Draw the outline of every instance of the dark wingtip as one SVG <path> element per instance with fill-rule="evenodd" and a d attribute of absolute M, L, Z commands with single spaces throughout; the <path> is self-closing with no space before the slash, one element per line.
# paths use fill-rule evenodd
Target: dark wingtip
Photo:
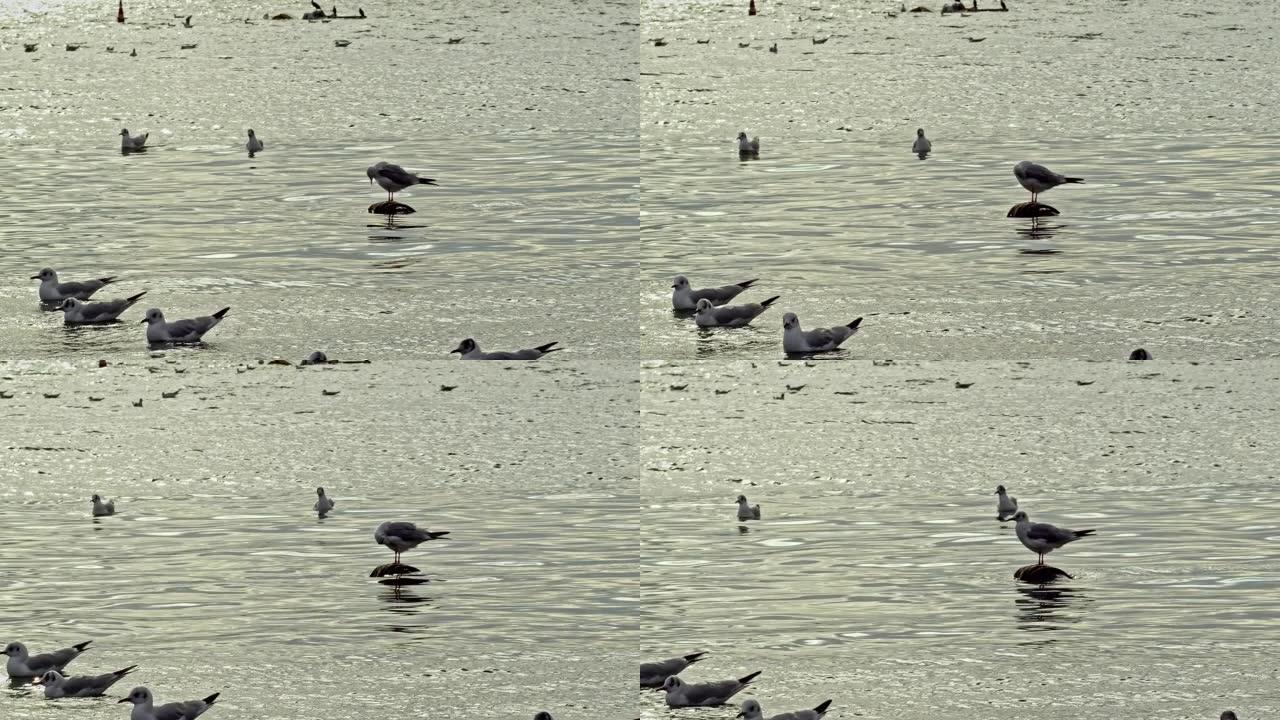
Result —
<path fill-rule="evenodd" d="M 211 705 L 215 703 L 216 699 L 220 696 L 220 692 L 209 695 L 202 701 L 207 705 Z"/>
<path fill-rule="evenodd" d="M 113 674 L 117 676 L 122 676 L 126 675 L 137 668 L 139 665 L 133 665 L 114 672 Z"/>
<path fill-rule="evenodd" d="M 431 537 L 431 539 L 438 539 L 450 534 L 450 531 L 428 531 L 428 533 Z"/>
<path fill-rule="evenodd" d="M 846 327 L 852 330 L 857 329 L 864 318 L 859 317 L 847 324 Z"/>
<path fill-rule="evenodd" d="M 704 652 L 698 652 L 683 656 L 683 659 L 687 662 L 691 664 L 703 659 L 706 654 L 705 650 Z"/>
<path fill-rule="evenodd" d="M 1094 529 L 1086 529 L 1088 530 L 1075 531 L 1075 537 L 1079 538 L 1091 535 L 1097 531 Z"/>
<path fill-rule="evenodd" d="M 737 681 L 742 684 L 748 683 L 756 677 L 762 673 L 762 671 L 757 671 L 741 678 Z"/>
<path fill-rule="evenodd" d="M 116 281 L 118 278 L 118 276 L 110 276 L 106 277 L 100 278 L 98 280 L 104 284 L 109 284 Z"/>
<path fill-rule="evenodd" d="M 814 711 L 818 713 L 824 713 L 831 704 L 833 699 L 828 699 L 815 707 Z"/>
<path fill-rule="evenodd" d="M 767 308 L 769 307 L 781 297 L 779 296 L 774 296 L 765 300 L 760 303 L 761 306 Z"/>
<path fill-rule="evenodd" d="M 143 296 L 146 295 L 147 291 L 143 291 L 127 298 L 126 299 L 127 302 L 135 302 Z"/>
<path fill-rule="evenodd" d="M 80 652 L 85 652 L 93 640 L 90 640 L 71 646 L 75 649 Z"/>
<path fill-rule="evenodd" d="M 419 178 L 419 183 L 429 185 L 438 186 L 438 183 L 434 179 L 426 178 Z"/>
<path fill-rule="evenodd" d="M 1066 177 L 1064 181 L 1067 183 L 1084 183 L 1085 181 L 1081 178 Z"/>
<path fill-rule="evenodd" d="M 552 347 L 557 344 L 558 341 L 555 341 L 539 346 L 535 348 L 545 354 L 551 352 L 558 350 L 562 350 L 564 348 L 556 348 Z"/>
<path fill-rule="evenodd" d="M 745 281 L 735 284 L 739 287 L 746 289 L 752 286 L 756 282 L 759 280 L 756 278 Z"/>
<path fill-rule="evenodd" d="M 212 317 L 220 319 L 225 316 L 230 309 L 230 307 L 228 306 L 212 314 Z"/>

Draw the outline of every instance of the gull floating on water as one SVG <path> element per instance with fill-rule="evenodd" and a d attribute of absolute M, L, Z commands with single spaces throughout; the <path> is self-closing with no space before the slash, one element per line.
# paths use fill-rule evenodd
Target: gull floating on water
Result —
<path fill-rule="evenodd" d="M 779 296 L 775 296 L 758 303 L 749 303 L 741 305 L 715 307 L 710 299 L 704 298 L 697 301 L 696 308 L 695 322 L 700 327 L 739 327 L 748 325 L 752 320 L 764 312 L 777 300 Z"/>
<path fill-rule="evenodd" d="M 117 320 L 120 314 L 135 304 L 147 291 L 126 298 L 100 302 L 90 303 L 74 298 L 67 298 L 59 308 L 64 312 L 64 323 L 70 325 L 111 323 Z"/>
<path fill-rule="evenodd" d="M 130 136 L 128 129 L 123 129 L 120 131 L 121 141 L 121 148 L 123 152 L 127 152 L 136 151 L 144 149 L 149 133 L 144 133 L 138 136 Z"/>
<path fill-rule="evenodd" d="M 393 550 L 395 557 L 394 562 L 398 564 L 402 553 L 414 548 L 423 542 L 437 539 L 449 534 L 449 531 L 432 531 L 417 528 L 412 522 L 392 522 L 388 521 L 379 525 L 374 534 L 376 542 Z"/>
<path fill-rule="evenodd" d="M 917 130 L 917 135 L 912 147 L 912 152 L 922 157 L 931 152 L 932 146 L 931 141 L 926 138 L 924 130 L 921 128 Z"/>
<path fill-rule="evenodd" d="M 738 146 L 740 157 L 754 158 L 758 158 L 760 149 L 760 143 L 759 136 L 749 139 L 744 130 L 737 135 Z"/>
<path fill-rule="evenodd" d="M 689 666 L 703 659 L 706 652 L 700 652 L 650 663 L 641 663 L 640 668 L 640 686 L 644 688 L 657 688 L 662 687 L 667 677 L 677 675 Z"/>
<path fill-rule="evenodd" d="M 388 192 L 388 201 L 394 201 L 394 193 L 417 184 L 437 185 L 436 180 L 418 176 L 404 170 L 401 166 L 384 162 L 379 162 L 367 169 L 367 175 L 371 182 L 377 182 L 379 186 Z"/>
<path fill-rule="evenodd" d="M 800 710 L 771 716 L 768 720 L 822 720 L 833 700 L 829 699 L 810 709 Z M 741 710 L 736 717 L 743 718 L 747 720 L 765 720 L 762 709 L 758 701 L 752 697 L 742 703 Z"/>
<path fill-rule="evenodd" d="M 1093 529 L 1078 531 L 1061 528 L 1045 523 L 1031 523 L 1026 512 L 1018 510 L 1013 517 L 1016 522 L 1016 533 L 1021 543 L 1030 550 L 1037 553 L 1039 558 L 1038 564 L 1044 564 L 1044 556 L 1051 551 L 1076 540 L 1094 533 Z"/>
<path fill-rule="evenodd" d="M 6 670 L 10 678 L 33 678 L 41 675 L 50 670 L 62 670 L 73 660 L 88 649 L 88 645 L 93 641 L 85 642 L 49 653 L 31 656 L 22 642 L 13 642 L 7 645 L 0 654 L 8 656 Z"/>
<path fill-rule="evenodd" d="M 1069 183 L 1083 183 L 1084 179 L 1064 176 L 1053 172 L 1041 165 L 1025 160 L 1018 163 L 1014 169 L 1015 176 L 1021 186 L 1032 193 L 1032 202 L 1036 202 L 1038 194 L 1042 193 L 1059 185 Z"/>
<path fill-rule="evenodd" d="M 200 342 L 202 337 L 222 320 L 230 308 L 226 307 L 208 316 L 202 316 L 190 319 L 167 322 L 162 311 L 156 308 L 149 309 L 141 322 L 148 324 L 147 339 L 150 344 L 188 344 Z"/>
<path fill-rule="evenodd" d="M 690 288 L 688 279 L 682 275 L 674 277 L 672 298 L 673 308 L 680 311 L 691 311 L 696 309 L 697 302 L 702 299 L 708 299 L 714 307 L 724 305 L 746 289 L 750 288 L 758 279 L 752 279 L 735 284 L 694 290 Z"/>
<path fill-rule="evenodd" d="M 255 131 L 252 128 L 247 130 L 248 140 L 245 147 L 250 154 L 260 152 L 264 149 L 264 143 L 256 137 Z"/>
<path fill-rule="evenodd" d="M 675 675 L 667 677 L 662 687 L 666 692 L 666 702 L 669 707 L 709 707 L 722 705 L 734 695 L 744 689 L 761 671 L 757 671 L 739 679 L 697 684 L 688 684 Z"/>
<path fill-rule="evenodd" d="M 323 487 L 316 488 L 318 499 L 313 508 L 318 514 L 320 518 L 324 518 L 328 512 L 332 510 L 336 504 L 333 500 L 327 497 Z"/>
<path fill-rule="evenodd" d="M 111 276 L 79 282 L 59 282 L 57 272 L 50 268 L 46 267 L 30 278 L 42 280 L 38 290 L 41 302 L 61 302 L 69 298 L 74 298 L 80 300 L 87 300 L 98 290 L 116 280 L 116 276 Z"/>
<path fill-rule="evenodd" d="M 1221 713 L 1219 720 L 1238 720 L 1236 714 L 1232 711 L 1228 710 Z"/>
<path fill-rule="evenodd" d="M 152 694 L 148 688 L 140 686 L 133 689 L 128 696 L 118 701 L 118 703 L 132 703 L 134 707 L 129 720 L 193 720 L 207 711 L 216 701 L 220 693 L 214 693 L 200 700 L 171 703 L 154 707 Z"/>
<path fill-rule="evenodd" d="M 92 495 L 92 516 L 97 517 L 110 516 L 115 514 L 115 504 L 114 500 L 108 501 L 104 503 L 98 494 Z"/>
<path fill-rule="evenodd" d="M 56 670 L 47 671 L 32 684 L 42 685 L 45 699 L 53 699 L 69 697 L 94 697 L 103 695 L 107 689 L 139 666 L 133 665 L 126 668 L 98 676 L 79 676 L 68 678 Z"/>
<path fill-rule="evenodd" d="M 549 353 L 564 349 L 553 347 L 559 341 L 555 341 L 533 348 L 514 351 L 483 352 L 474 339 L 468 338 L 462 341 L 457 348 L 451 350 L 450 354 L 459 353 L 462 360 L 536 360 Z"/>
<path fill-rule="evenodd" d="M 846 340 L 858 332 L 863 318 L 859 317 L 845 325 L 831 328 L 817 328 L 807 331 L 801 329 L 798 317 L 793 313 L 785 313 L 783 319 L 784 334 L 783 338 L 784 352 L 791 354 L 800 354 L 824 352 L 836 350 Z"/>
<path fill-rule="evenodd" d="M 997 508 L 998 512 L 997 519 L 1003 521 L 1012 518 L 1017 511 L 1017 499 L 1008 495 L 1006 489 L 1003 485 L 999 485 L 994 493 L 997 495 Z"/>
<path fill-rule="evenodd" d="M 549 712 L 545 711 L 540 711 L 534 716 L 534 720 L 553 720 L 553 718 Z"/>
<path fill-rule="evenodd" d="M 757 520 L 761 519 L 760 505 L 750 506 L 745 495 L 740 494 L 736 500 L 738 505 L 737 516 L 738 521 Z"/>

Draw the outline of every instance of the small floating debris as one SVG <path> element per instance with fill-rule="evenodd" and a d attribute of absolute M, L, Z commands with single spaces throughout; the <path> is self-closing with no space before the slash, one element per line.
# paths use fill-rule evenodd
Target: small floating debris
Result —
<path fill-rule="evenodd" d="M 341 391 L 333 390 L 335 391 L 326 390 L 322 389 L 322 395 L 327 396 L 334 396 L 338 395 Z"/>
<path fill-rule="evenodd" d="M 84 45 L 82 44 L 70 43 L 65 46 L 66 51 L 75 51 Z"/>
<path fill-rule="evenodd" d="M 954 384 L 956 389 L 967 389 L 971 387 L 975 382 L 964 383 L 957 380 Z"/>
<path fill-rule="evenodd" d="M 195 49 L 199 44 L 193 43 L 191 44 L 184 44 L 180 45 L 180 49 L 184 50 Z"/>
<path fill-rule="evenodd" d="M 172 399 L 177 397 L 181 391 L 180 389 L 170 392 L 166 392 L 162 391 L 162 398 L 167 399 Z"/>
<path fill-rule="evenodd" d="M 447 38 L 447 44 L 452 45 L 459 44 L 463 42 L 463 38 Z"/>
<path fill-rule="evenodd" d="M 14 397 L 14 393 L 11 391 L 0 391 L 0 399 L 11 399 Z"/>
<path fill-rule="evenodd" d="M 36 51 L 38 47 L 38 43 L 24 43 L 24 51 L 29 53 Z"/>
<path fill-rule="evenodd" d="M 820 39 L 818 38 L 812 38 L 812 45 L 818 45 L 825 44 L 830 38 L 829 36 Z"/>
<path fill-rule="evenodd" d="M 727 394 L 731 392 L 731 390 L 724 390 L 716 389 L 713 391 L 715 395 L 722 395 Z"/>
<path fill-rule="evenodd" d="M 141 398 L 131 404 L 135 407 L 142 407 L 143 405 L 143 399 L 142 400 Z"/>
<path fill-rule="evenodd" d="M 1093 384 L 1097 381 L 1093 381 L 1075 380 L 1076 384 L 1079 386 L 1088 386 Z"/>
<path fill-rule="evenodd" d="M 708 37 L 708 39 L 700 39 L 696 40 L 696 44 L 710 44 L 711 41 Z"/>
<path fill-rule="evenodd" d="M 669 389 L 672 391 L 681 391 L 685 390 L 688 386 L 687 382 L 686 384 L 682 384 L 678 385 L 674 384 L 669 385 Z"/>
<path fill-rule="evenodd" d="M 351 41 L 343 39 L 338 39 L 340 40 L 335 40 L 335 46 L 341 48 L 348 47 L 351 43 Z"/>
<path fill-rule="evenodd" d="M 803 384 L 796 386 L 786 385 L 786 389 L 791 392 L 798 392 L 804 389 L 807 385 Z"/>
<path fill-rule="evenodd" d="M 750 47 L 750 43 L 745 43 L 739 42 L 738 45 L 739 48 L 746 48 Z"/>
<path fill-rule="evenodd" d="M 61 393 L 43 393 L 43 397 L 47 399 L 55 399 L 59 397 Z"/>
<path fill-rule="evenodd" d="M 98 362 L 98 366 L 99 368 L 103 368 L 108 367 L 109 363 L 104 359 L 100 359 Z"/>
<path fill-rule="evenodd" d="M 445 392 L 449 392 L 457 388 L 457 385 L 452 385 L 440 384 L 440 391 Z"/>
<path fill-rule="evenodd" d="M 88 399 L 91 402 L 99 402 L 105 399 L 106 398 L 102 397 L 89 396 Z"/>
<path fill-rule="evenodd" d="M 656 47 L 663 47 L 668 45 L 668 42 L 664 39 L 658 38 L 653 40 L 653 45 Z"/>
<path fill-rule="evenodd" d="M 271 365 L 290 366 L 294 365 L 289 361 L 279 357 L 273 357 L 273 358 L 265 364 Z"/>

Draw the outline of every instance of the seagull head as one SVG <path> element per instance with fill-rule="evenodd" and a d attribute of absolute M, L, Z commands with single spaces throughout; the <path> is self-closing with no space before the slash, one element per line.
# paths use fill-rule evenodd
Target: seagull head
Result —
<path fill-rule="evenodd" d="M 151 705 L 153 701 L 151 693 L 148 688 L 142 686 L 134 688 L 129 695 L 118 701 L 118 704 L 127 702 L 136 705 Z"/>
<path fill-rule="evenodd" d="M 760 704 L 753 698 L 749 698 L 742 703 L 741 710 L 736 717 L 744 717 L 759 716 L 762 711 Z"/>
<path fill-rule="evenodd" d="M 129 132 L 126 128 L 122 128 L 119 134 L 123 137 L 127 137 L 129 136 Z"/>
<path fill-rule="evenodd" d="M 32 276 L 31 279 L 39 279 L 43 281 L 47 280 L 56 281 L 57 279 L 57 273 L 51 268 L 46 267 L 41 269 L 37 274 Z"/>
<path fill-rule="evenodd" d="M 316 491 L 318 496 L 323 497 L 325 496 L 325 491 L 323 487 L 317 487 Z"/>
<path fill-rule="evenodd" d="M 785 330 L 795 329 L 799 327 L 798 318 L 794 313 L 787 312 L 783 317 L 783 326 Z"/>
<path fill-rule="evenodd" d="M 457 353 L 465 355 L 477 349 L 477 344 L 472 338 L 466 338 L 454 349 L 450 351 L 450 354 Z"/>
<path fill-rule="evenodd" d="M 748 502 L 746 495 L 740 494 L 737 498 L 735 502 L 740 504 L 744 504 Z"/>
<path fill-rule="evenodd" d="M 663 684 L 663 689 L 669 692 L 679 688 L 684 685 L 683 681 L 678 676 L 672 675 L 666 678 Z"/>
<path fill-rule="evenodd" d="M 97 503 L 101 502 L 101 498 L 100 495 L 95 493 L 92 497 L 91 500 L 92 502 Z"/>
<path fill-rule="evenodd" d="M 12 642 L 5 646 L 3 650 L 0 653 L 7 656 L 18 658 L 25 658 L 28 654 L 26 647 L 21 642 Z"/>
<path fill-rule="evenodd" d="M 164 322 L 164 316 L 162 311 L 157 308 L 153 308 L 146 311 L 144 318 L 141 322 L 150 325 L 159 322 Z"/>
<path fill-rule="evenodd" d="M 247 130 L 248 137 L 252 138 L 255 136 L 255 132 L 252 128 Z"/>
<path fill-rule="evenodd" d="M 56 670 L 51 670 L 46 672 L 31 683 L 34 685 L 52 685 L 57 683 L 65 678 Z"/>
<path fill-rule="evenodd" d="M 83 304 L 82 302 L 76 298 L 68 298 L 57 308 L 66 311 L 71 311 Z"/>
<path fill-rule="evenodd" d="M 1029 518 L 1026 512 L 1020 510 L 1013 515 L 1012 519 L 1016 522 L 1020 522 L 1029 521 Z"/>
<path fill-rule="evenodd" d="M 739 132 L 741 133 L 738 134 L 736 139 L 740 141 L 743 141 L 747 139 L 747 135 L 744 130 Z"/>
<path fill-rule="evenodd" d="M 689 284 L 687 278 L 682 275 L 677 275 L 673 281 L 672 288 L 679 290 L 688 289 Z"/>
<path fill-rule="evenodd" d="M 923 138 L 924 136 L 924 132 L 923 128 L 918 128 L 917 131 L 917 137 Z"/>
<path fill-rule="evenodd" d="M 997 495 L 1005 494 L 1006 492 L 1006 488 L 1002 485 L 998 485 L 994 494 L 999 494 Z"/>
<path fill-rule="evenodd" d="M 708 312 L 712 310 L 714 306 L 710 300 L 706 298 L 702 298 L 697 301 L 696 310 L 699 313 Z"/>

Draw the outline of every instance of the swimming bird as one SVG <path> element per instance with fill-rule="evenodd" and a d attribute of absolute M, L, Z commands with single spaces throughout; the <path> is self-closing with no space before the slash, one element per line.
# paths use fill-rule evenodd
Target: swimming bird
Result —
<path fill-rule="evenodd" d="M 714 307 L 724 305 L 746 289 L 750 288 L 758 279 L 752 279 L 731 285 L 699 289 L 695 290 L 690 288 L 688 279 L 684 275 L 679 275 L 674 278 L 673 285 L 672 302 L 674 310 L 683 311 L 691 311 L 696 309 L 697 302 L 701 299 L 708 299 Z"/>
<path fill-rule="evenodd" d="M 534 720 L 553 720 L 553 719 L 550 713 L 546 711 L 540 711 L 534 716 Z"/>
<path fill-rule="evenodd" d="M 801 329 L 798 317 L 793 313 L 785 313 L 783 319 L 784 334 L 783 339 L 784 352 L 790 354 L 800 354 L 824 352 L 836 350 L 846 340 L 858 332 L 863 318 L 859 317 L 845 325 L 829 328 L 817 328 L 807 331 Z"/>
<path fill-rule="evenodd" d="M 299 364 L 304 366 L 328 364 L 329 362 L 326 354 L 322 351 L 317 350 L 313 352 Z"/>
<path fill-rule="evenodd" d="M 149 309 L 141 322 L 147 324 L 147 339 L 150 344 L 188 344 L 200 342 L 203 336 L 219 323 L 231 308 L 225 307 L 212 315 L 167 322 L 162 311 L 156 308 Z"/>
<path fill-rule="evenodd" d="M 1221 713 L 1219 720 L 1238 720 L 1236 715 L 1232 710 L 1228 710 Z"/>
<path fill-rule="evenodd" d="M 1144 349 L 1138 348 L 1131 352 L 1128 359 L 1132 361 L 1140 361 L 1151 360 L 1152 358 L 1151 354 Z"/>
<path fill-rule="evenodd" d="M 134 305 L 147 291 L 126 298 L 107 301 L 89 303 L 73 297 L 64 300 L 60 308 L 64 313 L 64 323 L 69 325 L 92 324 L 102 324 L 116 321 L 123 312 Z"/>
<path fill-rule="evenodd" d="M 640 668 L 640 687 L 645 688 L 661 688 L 667 677 L 677 675 L 689 666 L 703 659 L 706 652 L 698 652 L 687 655 L 650 663 L 641 663 Z"/>
<path fill-rule="evenodd" d="M 741 494 L 735 499 L 738 505 L 737 514 L 738 521 L 757 520 L 761 519 L 760 505 L 758 504 L 753 506 L 749 505 L 745 495 Z"/>
<path fill-rule="evenodd" d="M 917 129 L 917 135 L 912 147 L 912 152 L 918 155 L 922 158 L 930 152 L 932 148 L 931 141 L 926 138 L 923 128 Z"/>
<path fill-rule="evenodd" d="M 1032 193 L 1032 202 L 1036 202 L 1038 194 L 1042 193 L 1059 185 L 1069 183 L 1083 183 L 1084 179 L 1064 176 L 1053 172 L 1041 165 L 1025 160 L 1018 163 L 1014 169 L 1015 176 L 1021 186 Z"/>
<path fill-rule="evenodd" d="M 0 654 L 7 655 L 6 670 L 10 678 L 35 678 L 50 670 L 62 671 L 66 665 L 87 650 L 91 640 L 73 646 L 37 656 L 30 656 L 25 645 L 20 642 L 9 643 Z"/>
<path fill-rule="evenodd" d="M 564 349 L 553 347 L 559 341 L 555 341 L 532 348 L 513 351 L 505 351 L 485 352 L 480 349 L 476 341 L 471 338 L 466 338 L 454 349 L 449 354 L 459 353 L 462 360 L 536 360 L 549 353 Z"/>
<path fill-rule="evenodd" d="M 45 302 L 62 302 L 69 298 L 74 298 L 80 300 L 87 300 L 97 291 L 106 285 L 116 281 L 117 276 L 110 276 L 79 282 L 71 282 L 59 283 L 57 272 L 50 268 L 46 267 L 30 278 L 42 280 L 38 290 L 40 301 Z"/>
<path fill-rule="evenodd" d="M 103 695 L 107 689 L 139 666 L 133 665 L 126 668 L 98 676 L 79 676 L 68 678 L 56 670 L 48 670 L 32 684 L 42 685 L 45 699 L 53 699 L 69 697 L 94 697 Z"/>
<path fill-rule="evenodd" d="M 780 296 L 775 296 L 758 303 L 750 303 L 739 305 L 715 307 L 709 299 L 705 298 L 698 300 L 696 307 L 695 323 L 700 327 L 714 327 L 718 326 L 739 327 L 747 325 L 771 306 Z"/>
<path fill-rule="evenodd" d="M 245 147 L 250 154 L 260 152 L 264 149 L 264 143 L 256 137 L 255 131 L 252 128 L 247 130 L 248 140 Z"/>
<path fill-rule="evenodd" d="M 324 518 L 328 512 L 334 508 L 336 504 L 333 500 L 327 497 L 323 487 L 317 487 L 316 491 L 318 499 L 313 508 L 317 511 L 320 518 Z"/>
<path fill-rule="evenodd" d="M 92 516 L 97 517 L 110 516 L 115 514 L 115 505 L 114 500 L 103 502 L 99 494 L 92 495 Z"/>
<path fill-rule="evenodd" d="M 366 170 L 371 183 L 376 181 L 381 188 L 388 192 L 388 201 L 394 201 L 394 193 L 417 184 L 437 185 L 436 180 L 418 176 L 404 170 L 401 166 L 380 161 Z"/>
<path fill-rule="evenodd" d="M 395 557 L 394 562 L 398 564 L 402 553 L 414 548 L 423 542 L 441 538 L 449 533 L 449 531 L 432 531 L 417 528 L 412 522 L 392 522 L 388 521 L 379 525 L 374 534 L 376 542 L 393 550 Z"/>
<path fill-rule="evenodd" d="M 118 703 L 132 703 L 134 707 L 129 720 L 193 720 L 207 711 L 216 701 L 220 693 L 214 693 L 200 700 L 195 700 L 165 704 L 157 707 L 153 705 L 153 696 L 148 688 L 140 686 L 133 689 L 127 697 L 120 699 Z"/>
<path fill-rule="evenodd" d="M 1039 558 L 1038 564 L 1044 564 L 1044 556 L 1051 551 L 1076 540 L 1094 533 L 1093 529 L 1075 531 L 1057 527 L 1046 523 L 1031 523 L 1025 511 L 1017 511 L 1013 517 L 1016 522 L 1016 533 L 1021 543 L 1030 550 L 1037 553 Z"/>
<path fill-rule="evenodd" d="M 745 131 L 741 131 L 737 137 L 740 158 L 759 158 L 760 143 L 759 136 L 749 140 Z"/>
<path fill-rule="evenodd" d="M 822 720 L 833 700 L 829 699 L 810 709 L 800 710 L 771 716 L 768 720 Z M 758 701 L 752 697 L 742 703 L 741 710 L 736 717 L 743 718 L 747 720 L 765 720 L 762 709 Z"/>
<path fill-rule="evenodd" d="M 734 695 L 744 689 L 761 671 L 757 671 L 739 679 L 697 684 L 688 684 L 675 675 L 667 677 L 662 687 L 666 692 L 666 702 L 669 707 L 709 707 L 722 705 Z"/>
<path fill-rule="evenodd" d="M 148 137 L 150 133 L 144 133 L 138 136 L 130 136 L 129 131 L 123 128 L 120 132 L 121 140 L 121 148 L 122 152 L 129 152 L 143 150 Z"/>
<path fill-rule="evenodd" d="M 1017 511 L 1017 499 L 1008 495 L 1006 489 L 1003 485 L 999 485 L 994 493 L 998 496 L 997 505 L 998 512 L 997 519 L 1003 521 L 1012 518 Z"/>

